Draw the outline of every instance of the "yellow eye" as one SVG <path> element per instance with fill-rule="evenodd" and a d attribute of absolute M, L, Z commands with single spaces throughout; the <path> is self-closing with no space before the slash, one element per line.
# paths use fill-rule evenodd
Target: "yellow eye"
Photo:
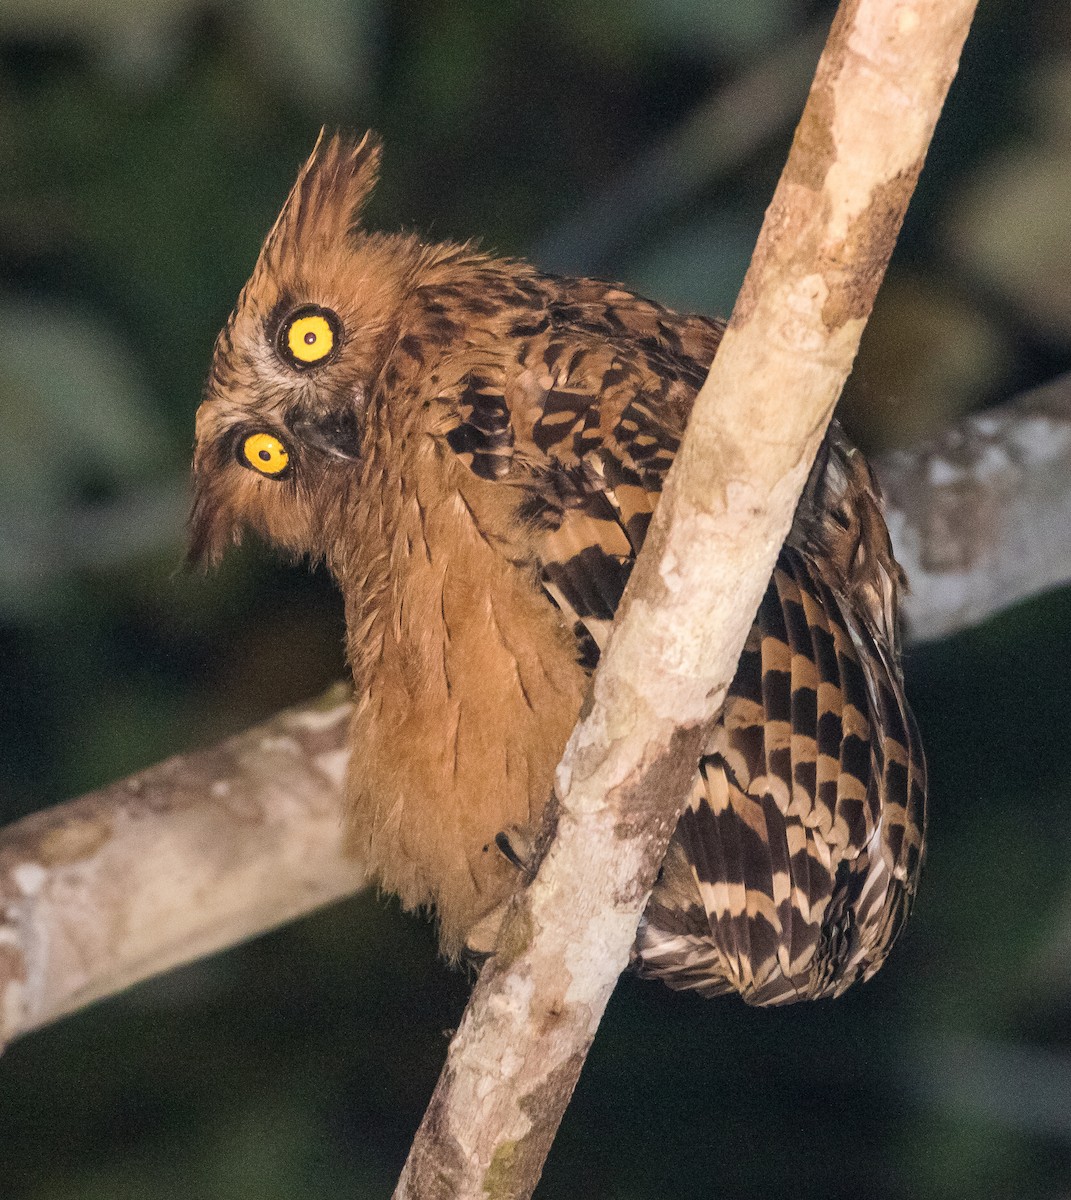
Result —
<path fill-rule="evenodd" d="M 300 368 L 322 362 L 334 351 L 338 338 L 338 324 L 336 316 L 327 309 L 306 308 L 292 315 L 282 328 L 279 346 L 292 365 Z"/>
<path fill-rule="evenodd" d="M 289 455 L 282 442 L 271 434 L 260 432 L 247 436 L 241 444 L 242 458 L 244 463 L 261 473 L 270 476 L 277 476 L 286 470 L 289 462 Z"/>

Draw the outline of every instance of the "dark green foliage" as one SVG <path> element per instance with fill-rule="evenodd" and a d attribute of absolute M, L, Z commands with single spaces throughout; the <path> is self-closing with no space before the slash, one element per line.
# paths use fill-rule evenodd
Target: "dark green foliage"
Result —
<path fill-rule="evenodd" d="M 208 744 L 343 675 L 341 608 L 328 581 L 247 548 L 208 579 L 176 573 L 193 416 L 217 331 L 320 124 L 381 130 L 388 153 L 369 223 L 411 226 L 518 254 L 542 244 L 700 102 L 831 7 L 797 0 L 545 0 L 530 4 L 474 0 L 312 0 L 302 5 L 96 5 L 58 25 L 44 0 L 0 13 L 0 429 L 0 822 L 85 790 L 194 744 Z M 983 1048 L 1002 1044 L 1071 1075 L 1068 724 L 1071 600 L 1060 593 L 911 657 L 907 680 L 932 763 L 931 842 L 918 907 L 904 939 L 876 980 L 837 1001 L 769 1012 L 696 999 L 626 979 L 615 996 L 548 1164 L 541 1197 L 803 1198 L 1058 1197 L 1071 1171 L 1071 1131 L 1036 1075 L 1004 1072 L 987 1095 L 977 1087 Z M 467 979 L 436 961 L 430 929 L 367 895 L 86 1011 L 15 1045 L 0 1062 L 1 1193 L 10 1200 L 351 1198 L 389 1194 L 465 1001 Z M 1034 286 L 1035 226 L 1057 247 L 1071 245 L 1060 201 L 1071 29 L 1061 3 L 983 5 L 846 403 L 855 434 L 870 445 L 911 436 L 1071 366 L 1065 285 Z M 731 180 L 711 179 L 698 198 L 649 215 L 614 259 L 556 264 L 620 277 L 666 302 L 727 311 L 791 134 L 788 126 Z M 992 195 L 1023 180 L 1021 219 L 993 220 Z M 285 644 L 289 669 L 280 675 L 261 654 Z"/>

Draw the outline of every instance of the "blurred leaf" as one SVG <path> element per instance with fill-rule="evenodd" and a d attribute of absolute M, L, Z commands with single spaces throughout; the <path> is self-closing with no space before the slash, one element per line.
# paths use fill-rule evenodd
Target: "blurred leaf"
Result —
<path fill-rule="evenodd" d="M 370 92 L 372 67 L 371 40 L 382 5 L 379 0 L 304 0 L 298 8 L 287 0 L 244 0 L 236 14 L 263 71 L 312 107 L 327 105 L 339 111 L 362 100 Z"/>
<path fill-rule="evenodd" d="M 337 1148 L 325 1143 L 324 1130 L 311 1123 L 309 1109 L 297 1099 L 289 1099 L 281 1092 L 276 1095 L 253 1094 L 243 1108 L 227 1113 L 192 1146 L 174 1142 L 143 1145 L 114 1160 L 68 1180 L 59 1179 L 34 1189 L 26 1200 L 187 1200 L 191 1196 L 223 1200 L 288 1200 L 305 1195 L 320 1200 L 373 1200 L 386 1195 L 393 1180 L 388 1173 L 370 1168 L 355 1171 L 339 1159 Z"/>
<path fill-rule="evenodd" d="M 24 478 L 29 484 L 48 476 L 60 493 L 70 490 L 70 480 L 91 467 L 118 478 L 145 477 L 159 472 L 166 463 L 166 440 L 146 396 L 133 347 L 102 322 L 62 304 L 0 295 L 0 406 L 9 456 L 0 486 L 17 493 Z"/>
<path fill-rule="evenodd" d="M 968 411 L 1001 395 L 1011 366 L 1011 350 L 1006 333 L 969 297 L 953 293 L 938 279 L 893 269 L 883 283 L 841 402 L 840 415 L 868 451 L 905 444 L 937 432 Z"/>
<path fill-rule="evenodd" d="M 748 4 L 734 0 L 633 0 L 640 22 L 659 38 L 669 40 L 691 54 L 718 53 L 736 58 L 748 55 L 782 37 L 791 29 L 799 10 L 793 0 L 749 0 Z"/>
<path fill-rule="evenodd" d="M 948 238 L 957 256 L 975 276 L 1007 298 L 1037 330 L 1068 345 L 1071 338 L 1071 216 L 1071 57 L 1054 55 L 1041 63 L 1027 94 L 1035 112 L 1034 138 L 996 154 L 969 178 L 950 207 L 947 219 Z"/>
<path fill-rule="evenodd" d="M 191 0 L 96 0 L 92 5 L 76 0 L 6 0 L 0 8 L 0 37 L 16 36 L 37 39 L 71 40 L 90 44 L 101 58 L 116 72 L 130 79 L 148 80 L 172 64 L 180 27 L 191 11 Z"/>
<path fill-rule="evenodd" d="M 759 216 L 724 208 L 701 220 L 692 222 L 657 240 L 640 255 L 628 262 L 623 271 L 630 286 L 680 311 L 728 317 L 751 256 L 759 225 Z"/>
<path fill-rule="evenodd" d="M 174 471 L 174 455 L 146 397 L 130 348 L 102 322 L 62 304 L 0 296 L 0 409 L 5 435 L 5 469 L 0 475 L 0 609 L 28 606 L 43 598 L 39 589 L 45 577 L 71 567 L 72 521 L 100 494 L 116 496 L 135 481 L 154 478 Z"/>
<path fill-rule="evenodd" d="M 960 260 L 985 283 L 1005 296 L 1042 333 L 1066 343 L 1071 342 L 1071 224 L 1066 217 L 1071 211 L 1071 146 L 1036 147 L 1003 155 L 969 183 L 949 219 L 949 237 Z"/>
<path fill-rule="evenodd" d="M 81 0 L 6 0 L 0 8 L 0 39 L 11 36 L 75 41 L 89 45 L 100 60 L 118 77 L 144 87 L 158 81 L 179 66 L 189 46 L 190 31 L 206 14 L 214 11 L 236 24 L 264 74 L 311 105 L 341 105 L 369 90 L 369 49 L 372 27 L 381 6 L 377 0 L 304 0 L 299 10 L 281 0 L 246 0 L 233 4 L 192 0 L 98 0 L 90 5 Z"/>

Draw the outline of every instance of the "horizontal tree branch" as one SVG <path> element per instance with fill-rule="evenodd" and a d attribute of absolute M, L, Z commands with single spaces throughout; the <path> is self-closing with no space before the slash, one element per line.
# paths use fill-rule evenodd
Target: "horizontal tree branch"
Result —
<path fill-rule="evenodd" d="M 166 969 L 247 939 L 364 886 L 363 870 L 343 855 L 341 832 L 343 775 L 347 749 L 348 689 L 341 685 L 317 702 L 282 714 L 217 747 L 176 757 L 90 795 L 57 805 L 0 830 L 0 1044 Z M 912 584 L 906 605 L 908 636 L 918 641 L 957 632 L 1045 588 L 1071 582 L 1071 373 L 994 409 L 964 419 L 935 439 L 877 458 L 897 554 Z"/>
<path fill-rule="evenodd" d="M 0 832 L 0 1044 L 130 984 L 233 944 L 359 889 L 366 882 L 361 866 L 345 856 L 340 836 L 341 794 L 347 759 L 348 688 L 337 686 L 316 704 L 286 712 L 209 750 L 178 756 L 94 793 L 25 818 Z"/>
<path fill-rule="evenodd" d="M 887 516 L 897 555 L 910 582 L 905 621 L 910 638 L 919 641 L 940 637 L 977 623 L 1015 602 L 1071 579 L 1071 374 L 1067 374 L 1002 406 L 969 416 L 931 440 L 878 459 L 877 468 L 887 503 Z"/>

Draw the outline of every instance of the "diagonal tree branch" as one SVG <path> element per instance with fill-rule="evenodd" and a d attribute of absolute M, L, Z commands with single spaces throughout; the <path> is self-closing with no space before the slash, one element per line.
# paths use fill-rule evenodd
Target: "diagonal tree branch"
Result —
<path fill-rule="evenodd" d="M 551 816 L 555 834 L 534 882 L 511 905 L 495 954 L 480 975 L 395 1193 L 397 1200 L 493 1196 L 526 1197 L 532 1193 L 617 976 L 625 966 L 637 924 L 805 480 L 856 349 L 917 178 L 975 8 L 972 0 L 844 0 L 836 18 L 790 153 L 725 336 L 695 407 L 593 684 L 591 704 L 572 735 L 558 772 Z"/>

